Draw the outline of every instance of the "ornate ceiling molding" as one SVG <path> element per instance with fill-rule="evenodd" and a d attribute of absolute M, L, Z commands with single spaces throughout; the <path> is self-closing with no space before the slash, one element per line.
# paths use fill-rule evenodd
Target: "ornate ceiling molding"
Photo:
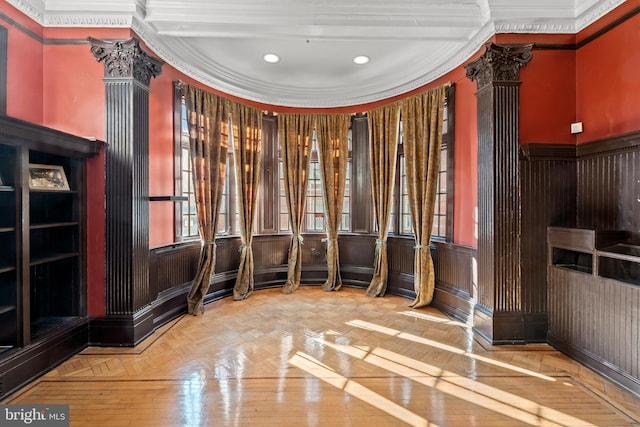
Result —
<path fill-rule="evenodd" d="M 42 25 L 44 21 L 45 9 L 43 1 L 29 0 L 7 0 L 7 2 L 25 14 L 38 23 Z"/>
<path fill-rule="evenodd" d="M 422 55 L 417 51 L 415 57 L 408 59 L 414 67 L 401 69 L 399 73 L 379 76 L 375 85 L 369 82 L 345 91 L 343 83 L 337 86 L 321 85 L 315 86 L 292 82 L 281 83 L 260 79 L 258 75 L 231 69 L 228 63 L 211 58 L 203 59 L 202 53 L 188 44 L 188 39 L 171 37 L 159 32 L 155 18 L 147 18 L 147 2 L 143 0 L 115 0 L 101 3 L 97 9 L 82 10 L 83 2 L 71 0 L 6 0 L 11 4 L 43 26 L 72 27 L 131 28 L 157 56 L 179 71 L 205 85 L 230 95 L 261 103 L 302 108 L 332 108 L 371 103 L 398 96 L 423 86 L 444 75 L 462 64 L 478 52 L 491 37 L 498 33 L 575 33 L 593 22 L 621 4 L 625 0 L 558 0 L 558 10 L 564 13 L 565 18 L 547 19 L 538 15 L 553 15 L 553 12 L 533 4 L 508 4 L 503 0 L 476 0 L 478 17 L 475 22 L 480 26 L 476 29 L 469 27 L 469 36 L 456 39 L 449 33 L 450 40 L 444 40 L 448 50 L 445 55 L 439 52 Z M 519 16 L 515 22 L 509 21 L 505 14 L 509 8 L 514 8 Z M 567 10 L 574 12 L 576 18 L 568 18 Z M 184 4 L 176 1 L 172 7 Z M 197 5 L 195 0 L 188 4 Z"/>
<path fill-rule="evenodd" d="M 605 15 L 612 10 L 625 2 L 627 0 L 609 0 L 598 3 L 597 7 L 588 9 L 588 11 L 579 15 L 576 19 L 575 26 L 575 31 L 578 32 L 582 30 Z"/>

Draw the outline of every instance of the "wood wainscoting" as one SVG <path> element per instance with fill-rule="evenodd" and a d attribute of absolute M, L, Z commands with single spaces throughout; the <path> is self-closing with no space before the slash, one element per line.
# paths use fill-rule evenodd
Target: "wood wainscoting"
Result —
<path fill-rule="evenodd" d="M 150 250 L 149 286 L 151 303 L 143 310 L 145 330 L 141 332 L 131 332 L 132 336 L 143 338 L 156 329 L 186 312 L 186 297 L 197 268 L 200 251 L 200 241 L 192 241 L 161 246 Z M 435 243 L 432 248 L 437 280 L 433 305 L 445 313 L 467 322 L 472 306 L 470 301 L 473 290 L 473 261 L 476 249 L 451 244 Z M 286 279 L 288 253 L 291 235 L 259 235 L 254 237 L 253 247 L 255 267 L 254 276 L 256 290 L 282 287 Z M 340 266 L 343 286 L 365 289 L 369 284 L 373 274 L 373 264 L 376 235 L 353 234 L 340 234 Z M 387 293 L 411 299 L 415 298 L 413 277 L 414 259 L 414 242 L 413 238 L 393 236 L 388 238 L 389 262 L 389 282 Z M 231 296 L 237 273 L 239 258 L 240 237 L 217 238 L 216 267 L 205 303 Z M 321 285 L 326 279 L 326 248 L 322 234 L 308 234 L 304 236 L 302 282 L 306 285 Z M 133 345 L 121 335 L 122 325 L 113 324 L 105 325 L 103 320 L 95 321 L 90 345 Z M 140 325 L 125 326 L 135 328 Z"/>
<path fill-rule="evenodd" d="M 549 343 L 566 354 L 640 395 L 640 288 L 637 284 L 624 282 L 549 265 L 548 276 Z M 576 151 L 576 215 L 575 224 L 579 229 L 612 230 L 627 232 L 630 242 L 636 245 L 640 244 L 640 132 L 635 132 L 579 145 Z"/>
<path fill-rule="evenodd" d="M 477 283 L 476 269 L 477 263 L 477 250 L 474 248 L 442 242 L 436 242 L 435 249 L 434 264 L 437 284 L 432 305 L 441 311 L 466 323 L 472 321 L 474 308 Z"/>

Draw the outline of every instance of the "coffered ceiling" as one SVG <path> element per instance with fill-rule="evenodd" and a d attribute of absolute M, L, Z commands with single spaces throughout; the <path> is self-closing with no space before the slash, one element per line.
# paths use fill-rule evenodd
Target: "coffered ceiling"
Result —
<path fill-rule="evenodd" d="M 45 27 L 131 27 L 158 57 L 196 80 L 230 94 L 269 104 L 303 107 L 336 107 L 370 102 L 407 92 L 433 80 L 461 64 L 495 33 L 576 33 L 624 1 L 618 0 L 261 0 L 7 0 Z M 277 54 L 280 59 L 275 63 L 264 62 L 263 56 L 268 53 Z M 360 65 L 352 62 L 356 56 L 367 56 L 370 62 Z"/>

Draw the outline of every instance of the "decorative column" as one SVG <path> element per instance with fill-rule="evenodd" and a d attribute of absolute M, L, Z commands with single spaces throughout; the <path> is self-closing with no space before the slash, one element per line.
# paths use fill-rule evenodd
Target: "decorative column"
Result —
<path fill-rule="evenodd" d="M 99 40 L 89 37 L 91 52 L 98 61 L 104 63 L 106 96 L 106 170 L 105 174 L 106 216 L 106 318 L 96 324 L 97 335 L 90 339 L 104 344 L 133 345 L 153 331 L 153 317 L 147 306 L 155 296 L 151 296 L 149 290 L 149 216 L 148 177 L 149 137 L 149 80 L 161 74 L 162 61 L 151 57 L 142 50 L 137 39 L 114 41 Z"/>
<path fill-rule="evenodd" d="M 532 45 L 501 45 L 487 42 L 485 54 L 465 66 L 467 78 L 477 81 L 478 125 L 478 288 L 477 301 L 474 311 L 474 329 L 493 344 L 523 342 L 525 338 L 521 296 L 521 203 L 518 162 L 519 136 L 519 70 L 532 59 Z"/>

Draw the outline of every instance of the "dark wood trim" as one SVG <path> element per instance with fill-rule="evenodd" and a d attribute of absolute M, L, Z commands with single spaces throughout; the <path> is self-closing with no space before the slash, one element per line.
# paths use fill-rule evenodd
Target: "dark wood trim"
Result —
<path fill-rule="evenodd" d="M 8 116 L 0 116 L 0 137 L 6 145 L 22 145 L 32 150 L 50 152 L 54 152 L 62 156 L 77 158 L 94 156 L 99 153 L 104 142 L 93 139 L 89 139 L 80 137 L 57 130 Z"/>
<path fill-rule="evenodd" d="M 0 400 L 25 385 L 44 374 L 59 364 L 86 348 L 88 341 L 88 320 L 82 317 L 67 325 L 63 328 L 55 329 L 44 338 L 26 347 L 12 350 L 0 360 Z"/>
<path fill-rule="evenodd" d="M 433 301 L 431 305 L 444 313 L 465 323 L 470 323 L 472 320 L 471 314 L 473 311 L 473 303 L 470 295 L 466 292 L 456 288 L 441 285 L 437 285 L 434 291 Z"/>
<path fill-rule="evenodd" d="M 44 38 L 23 25 L 4 13 L 0 11 L 0 18 L 6 22 L 10 25 L 24 33 L 26 35 L 39 42 L 44 44 Z"/>
<path fill-rule="evenodd" d="M 447 107 L 448 116 L 447 119 L 447 170 L 446 175 L 447 179 L 446 212 L 446 235 L 445 237 L 447 242 L 453 242 L 454 231 L 455 189 L 455 108 L 456 104 L 455 91 L 455 84 L 453 84 L 446 89 Z"/>
<path fill-rule="evenodd" d="M 140 343 L 154 331 L 154 319 L 153 306 L 149 305 L 134 314 L 120 314 L 116 315 L 112 314 L 104 317 L 91 319 L 90 324 L 88 341 L 90 345 L 101 346 L 134 346 Z"/>
<path fill-rule="evenodd" d="M 502 45 L 489 42 L 485 46 L 485 53 L 465 66 L 467 78 L 477 81 L 478 143 L 478 206 L 477 299 L 474 322 L 479 333 L 493 343 L 525 342 L 524 329 L 518 318 L 522 316 L 521 244 L 522 226 L 522 198 L 520 193 L 519 144 L 519 72 L 532 58 L 532 44 Z"/>
<path fill-rule="evenodd" d="M 174 156 L 174 196 L 182 195 L 182 171 L 181 167 L 182 163 L 182 107 L 183 85 L 176 81 L 173 81 L 173 104 Z M 183 240 L 182 233 L 182 203 L 176 203 L 174 206 L 174 241 L 179 242 Z"/>
<path fill-rule="evenodd" d="M 607 154 L 628 149 L 633 149 L 640 146 L 640 130 L 627 133 L 608 137 L 587 142 L 577 145 L 576 151 L 578 157 L 582 158 L 583 157 Z"/>
<path fill-rule="evenodd" d="M 546 43 L 534 43 L 533 50 L 565 50 L 574 51 L 577 49 L 577 45 L 574 43 L 563 44 L 561 43 L 556 44 Z"/>
<path fill-rule="evenodd" d="M 577 43 L 576 46 L 578 49 L 593 41 L 601 36 L 605 34 L 622 24 L 636 15 L 640 12 L 640 6 L 638 6 L 633 9 L 604 27 Z"/>
<path fill-rule="evenodd" d="M 520 145 L 520 155 L 521 159 L 532 160 L 576 160 L 576 145 L 570 144 L 552 144 L 530 143 Z"/>
<path fill-rule="evenodd" d="M 640 379 L 634 377 L 623 371 L 609 361 L 583 349 L 577 347 L 550 332 L 547 338 L 548 343 L 555 348 L 573 359 L 592 369 L 598 373 L 618 384 L 640 397 Z"/>
<path fill-rule="evenodd" d="M 581 158 L 592 156 L 598 156 L 625 150 L 631 150 L 640 146 L 640 131 L 635 131 L 627 133 L 611 136 L 575 145 L 571 144 L 555 144 L 529 143 L 520 145 L 520 155 L 521 159 L 532 160 L 574 160 Z"/>
<path fill-rule="evenodd" d="M 612 22 L 606 25 L 592 34 L 586 37 L 582 40 L 576 43 L 555 44 L 541 43 L 535 43 L 532 49 L 539 50 L 577 50 L 581 48 L 621 25 L 628 20 L 640 13 L 640 6 L 637 6 Z"/>
<path fill-rule="evenodd" d="M 149 201 L 168 201 L 177 202 L 188 201 L 188 198 L 185 196 L 149 196 Z"/>
<path fill-rule="evenodd" d="M 280 230 L 280 223 L 279 164 L 278 123 L 277 116 L 270 114 L 263 115 L 262 140 L 262 179 L 262 194 L 259 199 L 260 203 L 257 207 L 258 211 L 258 233 L 278 233 Z"/>
<path fill-rule="evenodd" d="M 352 175 L 351 186 L 351 231 L 354 233 L 371 233 L 373 230 L 373 217 L 371 205 L 372 196 L 371 193 L 371 182 L 368 125 L 368 120 L 365 114 L 360 113 L 352 117 L 351 125 L 352 137 L 352 162 L 351 171 Z"/>
<path fill-rule="evenodd" d="M 443 242 L 434 242 L 433 256 L 435 269 L 436 283 L 432 305 L 445 313 L 466 323 L 471 321 L 473 309 L 474 287 L 473 266 L 473 260 L 478 258 L 476 248 Z"/>

